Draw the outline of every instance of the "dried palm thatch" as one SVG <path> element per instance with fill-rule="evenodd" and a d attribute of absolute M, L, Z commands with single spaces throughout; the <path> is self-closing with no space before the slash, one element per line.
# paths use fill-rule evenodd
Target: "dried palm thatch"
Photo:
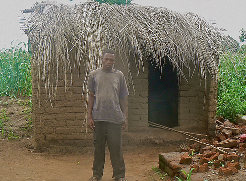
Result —
<path fill-rule="evenodd" d="M 86 77 L 91 70 L 98 68 L 101 64 L 100 56 L 103 48 L 111 48 L 116 50 L 123 64 L 127 66 L 130 74 L 130 83 L 133 84 L 131 73 L 131 64 L 135 65 L 138 71 L 144 71 L 144 61 L 153 60 L 162 71 L 164 63 L 163 57 L 168 57 L 168 59 L 177 70 L 179 76 L 185 77 L 182 70 L 185 67 L 189 69 L 192 64 L 199 68 L 201 76 L 206 78 L 207 74 L 216 75 L 218 62 L 219 53 L 226 48 L 235 48 L 236 44 L 233 40 L 220 34 L 218 30 L 211 26 L 206 21 L 194 14 L 190 13 L 183 15 L 164 8 L 145 7 L 137 5 L 131 5 L 127 6 L 117 5 L 100 4 L 95 2 L 88 2 L 82 4 L 73 6 L 45 3 L 38 3 L 34 5 L 32 14 L 27 20 L 25 25 L 28 36 L 31 43 L 31 49 L 33 53 L 32 60 L 33 65 L 38 67 L 37 77 L 39 81 L 44 81 L 50 97 L 54 96 L 57 85 L 58 77 L 62 75 L 65 79 L 65 89 L 67 86 L 67 80 L 72 78 L 72 74 L 68 78 L 66 72 L 72 72 L 75 66 L 79 67 L 83 65 L 86 67 L 84 84 L 82 93 L 86 93 Z M 71 51 L 74 51 L 76 61 L 71 61 Z M 129 56 L 133 56 L 135 61 L 129 61 Z M 63 66 L 63 72 L 58 70 Z"/>

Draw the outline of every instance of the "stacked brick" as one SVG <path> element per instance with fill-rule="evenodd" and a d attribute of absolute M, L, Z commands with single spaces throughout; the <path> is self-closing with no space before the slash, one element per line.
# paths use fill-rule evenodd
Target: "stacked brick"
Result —
<path fill-rule="evenodd" d="M 179 114 L 178 114 L 180 126 L 181 130 L 194 130 L 198 132 L 208 132 L 208 134 L 213 134 L 215 130 L 215 122 L 214 124 L 216 114 L 217 86 L 213 79 L 209 74 L 206 79 L 206 80 L 200 77 L 197 68 L 191 72 L 184 69 L 184 73 L 188 80 L 188 82 L 182 78 L 179 85 Z M 191 71 L 193 68 L 191 66 Z"/>
<path fill-rule="evenodd" d="M 202 173 L 207 172 L 212 169 L 214 173 L 216 173 L 221 176 L 228 176 L 234 174 L 236 174 L 241 168 L 242 163 L 238 161 L 240 161 L 240 160 L 239 156 L 235 154 L 222 154 L 218 152 L 209 150 L 205 150 L 204 153 L 202 153 L 191 155 L 187 152 L 178 153 L 176 152 L 167 153 L 159 154 L 159 168 L 165 172 L 169 174 L 168 175 L 172 177 L 177 176 L 183 177 L 185 180 L 185 175 L 182 174 L 183 169 L 187 173 L 192 169 L 192 174 L 198 173 Z"/>
<path fill-rule="evenodd" d="M 82 145 L 89 144 L 93 134 L 84 134 L 88 131 L 84 122 L 86 113 L 85 100 L 82 96 L 82 91 L 85 68 L 73 66 L 72 71 L 72 83 L 70 80 L 70 73 L 66 73 L 67 81 L 65 82 L 65 76 L 60 72 L 56 93 L 56 97 L 50 102 L 50 99 L 48 91 L 45 87 L 45 82 L 42 78 L 38 79 L 38 71 L 33 65 L 32 69 L 33 73 L 33 110 L 34 136 L 36 148 L 42 148 L 49 147 L 52 145 Z M 216 88 L 212 85 L 210 76 L 206 79 L 207 83 L 199 77 L 195 71 L 188 83 L 184 80 L 180 80 L 179 91 L 179 98 L 178 117 L 179 129 L 184 130 L 193 130 L 206 132 L 209 129 L 213 130 L 213 120 L 216 109 L 214 106 L 216 92 Z M 135 91 L 133 91 L 132 86 L 129 86 L 128 112 L 128 131 L 140 131 L 149 129 L 148 124 L 148 63 L 144 62 L 145 72 L 140 71 L 139 74 L 137 69 L 134 64 L 131 64 L 131 74 L 133 79 Z M 130 75 L 127 68 L 121 61 L 116 61 L 116 68 L 123 72 L 129 85 Z M 68 86 L 65 92 L 65 83 Z M 77 77 L 79 73 L 81 77 Z M 189 77 L 188 72 L 186 77 Z"/>
<path fill-rule="evenodd" d="M 240 141 L 240 136 L 246 134 L 246 124 L 240 124 L 242 125 L 232 123 L 228 120 L 226 120 L 222 118 L 218 118 L 218 120 L 216 120 L 217 125 L 216 126 L 216 136 L 213 142 L 214 145 L 218 147 L 223 147 L 228 150 L 232 150 L 237 151 L 240 153 L 242 153 L 246 152 L 246 144 L 244 139 L 241 139 Z"/>
<path fill-rule="evenodd" d="M 66 146 L 79 145 L 83 141 L 87 139 L 85 134 L 86 130 L 86 127 L 84 123 L 86 109 L 84 103 L 85 101 L 82 95 L 82 83 L 83 77 L 78 77 L 78 70 L 74 70 L 73 75 L 73 82 L 70 81 L 70 75 L 72 74 L 67 74 L 68 81 L 67 84 L 67 89 L 65 92 L 65 84 L 64 77 L 60 76 L 58 82 L 56 93 L 56 97 L 51 97 L 55 95 L 54 94 L 49 97 L 49 90 L 45 88 L 45 81 L 41 80 L 38 80 L 37 76 L 33 76 L 33 95 L 32 99 L 33 105 L 33 115 L 34 133 L 34 137 L 37 149 L 43 149 L 48 148 L 55 145 L 68 145 Z"/>
<path fill-rule="evenodd" d="M 207 150 L 202 154 L 198 154 L 193 156 L 193 160 L 191 166 L 190 164 L 190 168 L 194 168 L 193 172 L 195 173 L 198 172 L 205 172 L 209 171 L 209 169 L 217 170 L 218 174 L 223 176 L 228 176 L 228 173 L 233 174 L 237 173 L 238 171 L 241 167 L 239 163 L 239 156 L 235 154 L 222 154 L 218 152 Z"/>
<path fill-rule="evenodd" d="M 145 70 L 144 72 L 140 71 L 137 75 L 137 70 L 134 64 L 131 68 L 134 84 L 135 91 L 134 93 L 133 87 L 130 87 L 128 103 L 128 113 L 129 127 L 129 131 L 136 131 L 146 129 L 148 128 L 148 71 L 147 66 L 148 68 L 148 64 L 147 62 L 144 64 Z"/>
<path fill-rule="evenodd" d="M 237 125 L 230 122 L 221 118 L 220 117 L 217 121 L 216 130 L 216 135 L 213 140 L 201 139 L 199 143 L 205 143 L 210 146 L 205 146 L 203 144 L 195 143 L 185 147 L 181 148 L 182 153 L 172 153 L 177 156 L 170 157 L 171 153 L 159 155 L 159 166 L 162 170 L 166 172 L 171 176 L 180 175 L 182 169 L 184 169 L 184 165 L 189 165 L 189 170 L 193 169 L 192 173 L 200 173 L 207 172 L 211 170 L 221 176 L 227 176 L 238 173 L 242 169 L 246 169 L 246 140 L 244 136 L 246 133 L 246 123 Z M 210 145 L 215 146 L 221 150 L 224 150 L 224 153 L 220 151 Z M 172 168 L 175 168 L 173 172 Z"/>

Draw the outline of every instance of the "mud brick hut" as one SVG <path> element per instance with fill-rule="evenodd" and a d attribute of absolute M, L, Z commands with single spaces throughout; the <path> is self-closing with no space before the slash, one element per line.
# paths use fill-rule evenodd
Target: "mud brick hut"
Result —
<path fill-rule="evenodd" d="M 163 8 L 145 7 L 133 4 L 127 6 L 100 4 L 93 2 L 89 2 L 73 6 L 48 3 L 36 3 L 31 10 L 24 11 L 29 13 L 29 17 L 25 22 L 25 31 L 28 36 L 32 53 L 33 100 L 33 109 L 34 137 L 37 148 L 49 147 L 55 144 L 61 145 L 82 144 L 87 140 L 89 131 L 86 125 L 86 112 L 87 78 L 88 73 L 101 65 L 100 58 L 103 48 L 111 48 L 117 51 L 117 62 L 115 66 L 125 74 L 130 92 L 129 99 L 128 132 L 134 132 L 153 129 L 148 123 L 152 122 L 182 130 L 206 132 L 214 132 L 214 120 L 216 109 L 216 97 L 217 91 L 216 80 L 219 52 L 229 45 L 234 44 L 231 39 L 223 36 L 214 28 L 201 18 L 192 13 L 182 14 Z"/>

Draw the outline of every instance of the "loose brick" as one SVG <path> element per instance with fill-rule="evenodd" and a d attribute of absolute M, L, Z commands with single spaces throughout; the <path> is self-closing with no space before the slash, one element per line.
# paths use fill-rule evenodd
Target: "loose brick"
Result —
<path fill-rule="evenodd" d="M 169 174 L 167 175 L 173 176 L 177 175 L 180 172 L 181 168 L 179 165 L 177 165 L 175 161 L 169 160 L 167 156 L 164 155 L 166 154 L 159 154 L 159 168 L 166 172 L 167 173 Z"/>
<path fill-rule="evenodd" d="M 238 169 L 237 169 L 234 167 L 227 167 L 231 169 L 233 174 L 238 173 Z"/>
<path fill-rule="evenodd" d="M 245 170 L 246 168 L 246 155 L 244 155 L 243 161 L 244 165 Z"/>
<path fill-rule="evenodd" d="M 201 173 L 206 172 L 209 170 L 208 163 L 203 163 L 205 164 L 199 165 L 199 172 L 203 172 Z"/>
<path fill-rule="evenodd" d="M 218 151 L 217 153 L 216 153 L 209 158 L 210 161 L 215 160 L 217 160 L 219 155 L 220 155 Z"/>
<path fill-rule="evenodd" d="M 235 154 L 229 154 L 231 155 L 227 155 L 227 161 L 233 161 L 234 159 L 235 162 L 239 162 L 239 156 Z"/>
<path fill-rule="evenodd" d="M 219 142 L 216 140 L 214 142 L 213 140 L 213 145 L 216 146 L 217 146 Z"/>
<path fill-rule="evenodd" d="M 215 169 L 221 167 L 222 162 L 224 165 L 224 162 L 220 160 L 215 160 L 214 163 L 214 167 Z"/>
<path fill-rule="evenodd" d="M 181 156 L 181 159 L 179 163 L 182 164 L 191 164 L 192 160 L 192 159 L 188 154 L 187 152 Z"/>
<path fill-rule="evenodd" d="M 221 141 L 222 141 L 226 140 L 226 136 L 222 134 L 219 134 L 217 135 L 220 140 Z"/>
<path fill-rule="evenodd" d="M 228 176 L 233 174 L 233 170 L 229 168 L 225 168 L 221 167 L 219 169 L 219 173 L 218 171 L 219 175 L 224 176 Z"/>
<path fill-rule="evenodd" d="M 232 135 L 232 131 L 228 129 L 222 129 L 221 133 L 222 132 L 227 138 L 230 138 Z"/>
<path fill-rule="evenodd" d="M 232 131 L 233 135 L 237 135 L 240 134 L 240 129 L 238 128 L 233 128 Z"/>
<path fill-rule="evenodd" d="M 198 171 L 199 173 L 199 165 L 198 164 L 194 164 L 190 166 L 190 169 L 193 168 L 195 169 L 191 172 L 197 173 Z"/>
<path fill-rule="evenodd" d="M 202 165 L 205 163 L 207 163 L 211 160 L 208 159 L 210 158 L 202 157 L 199 162 L 201 166 Z"/>
<path fill-rule="evenodd" d="M 229 148 L 238 147 L 239 143 L 237 140 L 230 139 L 226 139 L 228 140 L 225 140 L 217 144 L 219 145 L 216 146 L 226 147 L 224 148 Z"/>
<path fill-rule="evenodd" d="M 200 153 L 203 153 L 208 150 L 211 150 L 213 148 L 210 146 L 207 146 L 203 147 L 201 150 L 200 148 Z"/>
<path fill-rule="evenodd" d="M 207 150 L 209 151 L 205 151 L 203 154 L 204 157 L 209 158 L 217 153 L 215 152 L 214 152 Z"/>
<path fill-rule="evenodd" d="M 196 151 L 194 152 L 199 152 L 199 151 L 201 147 L 201 145 L 197 143 L 195 143 L 190 146 L 190 147 Z"/>
<path fill-rule="evenodd" d="M 246 148 L 240 146 L 238 150 L 238 151 L 242 153 L 242 152 L 246 151 Z"/>
<path fill-rule="evenodd" d="M 204 143 L 208 143 L 210 142 L 206 139 L 201 139 L 200 141 Z"/>
<path fill-rule="evenodd" d="M 227 167 L 232 168 L 237 168 L 235 169 L 240 170 L 241 168 L 240 164 L 238 163 L 240 162 L 233 162 L 235 163 L 228 162 L 227 165 Z"/>
<path fill-rule="evenodd" d="M 246 148 L 246 143 L 239 143 L 239 147 L 241 147 Z"/>
<path fill-rule="evenodd" d="M 227 127 L 232 127 L 233 126 L 233 122 L 232 124 L 229 120 L 227 120 L 224 122 L 224 126 Z"/>

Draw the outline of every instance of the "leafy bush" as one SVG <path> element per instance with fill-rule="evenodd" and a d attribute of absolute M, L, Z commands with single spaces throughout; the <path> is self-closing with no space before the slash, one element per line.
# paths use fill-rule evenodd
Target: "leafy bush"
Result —
<path fill-rule="evenodd" d="M 219 71 L 218 94 L 217 115 L 223 117 L 232 121 L 235 121 L 237 116 L 241 114 L 243 115 L 246 114 L 246 51 L 245 47 L 241 47 L 241 48 L 237 53 L 233 53 L 229 52 L 221 56 L 220 60 Z"/>
<path fill-rule="evenodd" d="M 13 97 L 20 96 L 31 96 L 32 92 L 31 71 L 31 61 L 30 63 L 31 58 L 30 54 L 22 48 L 18 47 L 13 47 L 9 49 L 6 49 L 0 50 L 0 96 L 15 96 Z"/>
<path fill-rule="evenodd" d="M 244 42 L 246 39 L 246 31 L 243 29 L 241 29 L 239 38 L 241 42 Z"/>
<path fill-rule="evenodd" d="M 131 0 L 94 0 L 100 3 L 101 5 L 101 3 L 116 4 L 121 5 L 130 4 L 131 2 Z"/>

